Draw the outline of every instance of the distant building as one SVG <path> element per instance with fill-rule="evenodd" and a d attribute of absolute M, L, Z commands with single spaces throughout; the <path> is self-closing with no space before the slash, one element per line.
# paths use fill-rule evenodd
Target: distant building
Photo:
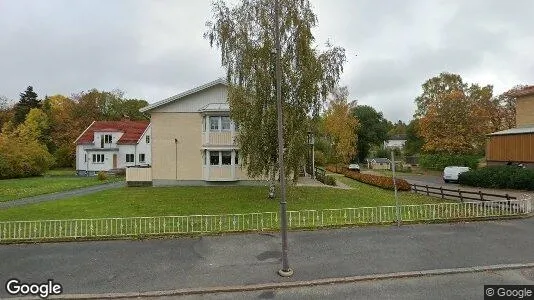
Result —
<path fill-rule="evenodd" d="M 384 141 L 384 148 L 388 149 L 389 148 L 396 148 L 403 149 L 407 140 L 406 135 L 394 135 L 396 136 L 392 136 L 389 140 Z"/>
<path fill-rule="evenodd" d="M 487 165 L 499 165 L 511 163 L 520 163 L 530 167 L 534 167 L 534 84 L 511 94 L 510 95 L 516 98 L 516 128 L 514 128 L 492 133 L 487 135 L 486 156 Z"/>
<path fill-rule="evenodd" d="M 119 169 L 124 169 L 129 166 L 151 165 L 151 127 L 149 121 L 135 121 L 125 120 L 123 121 L 94 121 L 76 140 L 76 169 L 78 175 L 94 175 L 101 171 L 107 171 Z"/>

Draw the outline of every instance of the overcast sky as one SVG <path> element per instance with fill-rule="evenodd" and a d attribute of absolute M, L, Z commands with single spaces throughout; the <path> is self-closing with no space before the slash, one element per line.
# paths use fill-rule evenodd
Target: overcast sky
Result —
<path fill-rule="evenodd" d="M 93 88 L 108 90 L 118 88 L 126 92 L 127 97 L 144 99 L 151 103 L 223 76 L 218 49 L 210 48 L 207 40 L 202 37 L 206 22 L 210 16 L 210 1 L 108 0 L 0 0 L 0 94 L 14 100 L 18 100 L 18 94 L 31 84 L 40 96 L 58 94 L 68 95 Z M 336 45 L 346 48 L 348 60 L 341 82 L 349 88 L 351 100 L 374 107 L 383 113 L 387 119 L 409 121 L 415 111 L 414 98 L 421 93 L 421 83 L 443 71 L 458 73 L 469 83 L 494 84 L 494 93 L 500 93 L 517 84 L 534 84 L 534 0 L 417 0 L 311 0 L 320 23 L 315 32 L 318 43 L 322 44 L 329 39 Z"/>

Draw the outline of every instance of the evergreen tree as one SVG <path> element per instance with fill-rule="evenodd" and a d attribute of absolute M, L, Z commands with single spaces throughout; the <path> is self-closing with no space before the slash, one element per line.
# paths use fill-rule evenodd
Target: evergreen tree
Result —
<path fill-rule="evenodd" d="M 28 86 L 24 92 L 20 94 L 20 98 L 19 102 L 15 105 L 15 109 L 13 119 L 14 126 L 23 123 L 25 120 L 27 115 L 32 108 L 40 108 L 41 101 L 37 99 L 37 94 L 33 90 L 33 86 Z"/>

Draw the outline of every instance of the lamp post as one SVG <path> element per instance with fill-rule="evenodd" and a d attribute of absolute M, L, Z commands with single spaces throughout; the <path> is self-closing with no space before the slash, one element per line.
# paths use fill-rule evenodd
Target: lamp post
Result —
<path fill-rule="evenodd" d="M 311 163 L 312 167 L 311 172 L 311 178 L 314 179 L 315 179 L 315 172 L 314 153 L 314 135 L 312 131 L 308 131 L 308 144 L 311 145 Z"/>
<path fill-rule="evenodd" d="M 279 275 L 283 277 L 288 277 L 293 274 L 293 270 L 289 268 L 288 257 L 287 226 L 286 203 L 286 188 L 284 162 L 284 148 L 283 125 L 283 114 L 281 96 L 281 55 L 279 18 L 280 10 L 279 0 L 275 0 L 275 34 L 276 56 L 276 62 L 275 66 L 276 76 L 276 86 L 278 138 L 278 156 L 279 166 L 280 188 L 280 218 L 281 226 L 282 248 L 282 267 L 278 272 Z"/>

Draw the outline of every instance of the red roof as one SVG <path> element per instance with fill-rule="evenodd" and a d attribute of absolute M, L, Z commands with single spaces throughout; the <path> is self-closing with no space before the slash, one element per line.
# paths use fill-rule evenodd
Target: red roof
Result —
<path fill-rule="evenodd" d="M 91 124 L 82 134 L 77 140 L 75 144 L 89 144 L 93 143 L 94 136 L 94 132 L 123 132 L 123 134 L 116 144 L 136 144 L 149 125 L 149 121 L 135 121 L 125 120 L 123 121 L 96 121 Z"/>
<path fill-rule="evenodd" d="M 532 86 L 527 86 L 524 88 L 520 90 L 516 91 L 510 93 L 511 96 L 519 97 L 523 96 L 534 95 L 534 85 L 530 85 Z"/>

